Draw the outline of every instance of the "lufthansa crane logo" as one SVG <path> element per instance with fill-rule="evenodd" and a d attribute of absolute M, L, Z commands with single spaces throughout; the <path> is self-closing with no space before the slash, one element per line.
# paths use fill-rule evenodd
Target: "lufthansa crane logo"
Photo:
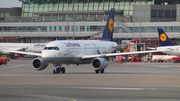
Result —
<path fill-rule="evenodd" d="M 113 19 L 111 17 L 109 20 L 109 29 L 111 33 L 113 30 Z"/>
<path fill-rule="evenodd" d="M 166 41 L 167 37 L 165 33 L 162 33 L 160 36 L 160 40 L 162 41 Z"/>

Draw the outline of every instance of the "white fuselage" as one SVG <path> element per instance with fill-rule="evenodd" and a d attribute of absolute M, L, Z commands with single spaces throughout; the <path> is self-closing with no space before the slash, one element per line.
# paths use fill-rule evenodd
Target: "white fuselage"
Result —
<path fill-rule="evenodd" d="M 42 51 L 42 56 L 43 60 L 44 60 L 50 63 L 68 64 L 79 64 L 90 63 L 92 59 L 83 60 L 82 61 L 81 56 L 86 55 L 88 55 L 105 54 L 113 52 L 116 49 L 112 47 L 118 46 L 117 45 L 117 43 L 109 41 L 93 40 L 94 41 L 86 40 L 81 40 L 77 41 L 55 41 L 51 42 L 45 46 L 47 47 L 45 48 L 50 48 Z M 53 47 L 58 47 L 59 49 L 60 50 L 55 50 L 51 48 Z"/>
<path fill-rule="evenodd" d="M 2 52 L 2 50 L 21 50 L 35 52 L 41 52 L 44 48 L 47 43 L 0 43 L 0 52 Z M 8 54 L 7 52 L 6 54 Z"/>
<path fill-rule="evenodd" d="M 163 52 L 164 53 L 173 55 L 180 56 L 180 46 L 163 46 L 155 48 L 158 50 L 162 50 L 169 49 L 171 51 Z"/>

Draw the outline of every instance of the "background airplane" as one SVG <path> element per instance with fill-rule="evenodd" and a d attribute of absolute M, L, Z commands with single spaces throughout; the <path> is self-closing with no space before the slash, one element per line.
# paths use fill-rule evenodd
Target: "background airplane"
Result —
<path fill-rule="evenodd" d="M 109 14 L 109 15 L 105 28 L 102 38 L 99 40 L 61 40 L 53 41 L 47 44 L 41 53 L 28 52 L 11 50 L 1 50 L 5 52 L 10 52 L 15 53 L 32 55 L 41 56 L 37 58 L 35 58 L 32 62 L 32 66 L 37 70 L 42 70 L 46 68 L 49 64 L 49 63 L 53 63 L 56 69 L 54 70 L 53 71 L 54 75 L 56 73 L 60 73 L 60 71 L 63 73 L 65 73 L 65 68 L 61 66 L 63 65 L 61 64 L 78 64 L 76 65 L 83 64 L 89 64 L 91 63 L 95 71 L 95 73 L 100 73 L 98 72 L 104 73 L 105 68 L 108 66 L 109 62 L 109 57 L 120 55 L 138 54 L 143 53 L 156 52 L 165 51 L 167 50 L 162 50 L 142 51 L 133 52 L 117 53 L 112 53 L 119 45 L 116 43 L 112 41 L 113 37 L 114 16 L 114 14 L 115 10 L 116 9 L 112 8 Z"/>
<path fill-rule="evenodd" d="M 180 56 L 180 46 L 176 45 L 173 44 L 167 35 L 162 28 L 157 28 L 158 30 L 159 38 L 161 47 L 160 45 L 160 47 L 156 47 L 156 50 L 170 50 L 168 51 L 164 51 L 163 53 L 169 54 L 173 55 Z"/>
<path fill-rule="evenodd" d="M 43 50 L 47 43 L 0 43 L 0 54 L 6 55 L 10 55 L 12 59 L 13 58 L 16 58 L 15 54 L 10 52 L 5 52 L 1 50 L 9 50 L 24 51 L 37 52 L 41 53 L 42 49 Z"/>
<path fill-rule="evenodd" d="M 0 52 L 4 53 L 3 52 L 2 50 L 14 50 L 25 51 L 40 52 L 43 50 L 47 43 L 0 43 Z"/>

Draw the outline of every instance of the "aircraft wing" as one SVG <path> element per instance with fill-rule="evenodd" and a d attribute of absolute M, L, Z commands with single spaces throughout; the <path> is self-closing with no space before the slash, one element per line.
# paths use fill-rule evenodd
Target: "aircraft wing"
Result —
<path fill-rule="evenodd" d="M 22 51 L 9 50 L 1 50 L 4 52 L 15 53 L 20 54 L 33 55 L 38 56 L 42 56 L 41 53 L 30 52 Z"/>
<path fill-rule="evenodd" d="M 146 43 L 137 43 L 139 44 L 131 43 L 133 44 L 130 44 L 118 45 L 113 48 L 125 47 L 126 46 L 139 45 L 144 45 Z"/>
<path fill-rule="evenodd" d="M 19 51 L 26 51 L 24 50 L 28 49 L 28 47 L 24 48 L 23 48 L 16 50 Z"/>
<path fill-rule="evenodd" d="M 169 49 L 167 50 L 157 50 L 145 51 L 141 51 L 131 52 L 127 52 L 115 53 L 105 54 L 91 55 L 85 55 L 80 58 L 82 59 L 86 59 L 100 57 L 109 57 L 113 56 L 124 55 L 136 54 L 147 53 L 158 52 L 162 52 L 171 51 Z"/>

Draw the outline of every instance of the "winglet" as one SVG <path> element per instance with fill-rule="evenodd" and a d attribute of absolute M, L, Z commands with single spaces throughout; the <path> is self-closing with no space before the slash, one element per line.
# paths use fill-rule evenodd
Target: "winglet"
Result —
<path fill-rule="evenodd" d="M 158 30 L 160 43 L 161 46 L 174 46 L 174 45 L 168 37 L 167 35 L 162 28 L 157 28 Z"/>
<path fill-rule="evenodd" d="M 108 21 L 107 19 L 106 27 L 105 27 L 103 35 L 101 39 L 100 40 L 112 41 L 113 39 L 113 32 L 114 22 L 114 18 L 115 8 L 112 8 L 109 14 Z"/>

